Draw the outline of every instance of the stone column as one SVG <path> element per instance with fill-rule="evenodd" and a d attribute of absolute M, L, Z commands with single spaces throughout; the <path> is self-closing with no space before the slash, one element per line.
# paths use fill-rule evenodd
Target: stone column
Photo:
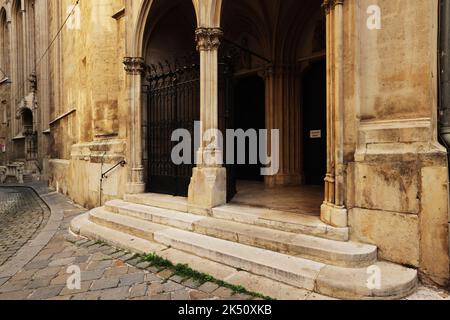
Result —
<path fill-rule="evenodd" d="M 327 174 L 325 180 L 325 201 L 321 208 L 321 217 L 322 221 L 336 227 L 348 227 L 348 214 L 345 204 L 345 178 L 344 145 L 343 135 L 344 127 L 344 88 L 343 84 L 344 64 L 344 35 L 343 6 L 344 0 L 325 0 L 323 5 L 326 11 L 327 47 L 327 129 L 328 133 L 327 146 L 328 153 L 327 170 Z"/>
<path fill-rule="evenodd" d="M 223 166 L 223 151 L 218 139 L 217 133 L 219 120 L 218 117 L 218 51 L 220 44 L 220 38 L 223 32 L 218 28 L 209 28 L 201 27 L 196 30 L 197 49 L 200 53 L 200 136 L 201 138 L 199 150 L 197 152 L 197 167 L 193 169 L 193 174 L 189 188 L 189 206 L 191 212 L 202 214 L 206 214 L 213 208 L 226 203 L 227 190 L 226 185 L 226 170 Z"/>
<path fill-rule="evenodd" d="M 141 79 L 144 68 L 144 62 L 143 58 L 137 57 L 125 57 L 124 62 L 126 74 L 126 80 L 128 91 L 129 121 L 128 119 L 128 138 L 127 149 L 129 172 L 128 176 L 127 193 L 132 194 L 145 193 L 144 170 L 142 159 L 142 117 L 141 94 Z"/>
<path fill-rule="evenodd" d="M 299 109 L 300 101 L 298 91 L 300 85 L 298 69 L 293 65 L 276 65 L 269 68 L 266 73 L 266 126 L 268 130 L 276 129 L 280 130 L 279 153 L 280 157 L 279 162 L 279 171 L 276 175 L 265 177 L 265 184 L 271 187 L 302 184 L 304 179 L 301 166 L 302 162 L 300 155 L 300 149 L 302 145 L 300 138 L 300 114 Z M 271 145 L 269 141 L 269 151 Z"/>

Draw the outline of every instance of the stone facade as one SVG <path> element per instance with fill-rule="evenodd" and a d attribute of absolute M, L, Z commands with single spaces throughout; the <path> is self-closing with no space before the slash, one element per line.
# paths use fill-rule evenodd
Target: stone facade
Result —
<path fill-rule="evenodd" d="M 0 76 L 0 145 L 5 145 L 5 152 L 0 151 L 0 165 L 20 160 L 26 161 L 28 172 L 49 180 L 51 185 L 85 207 L 94 208 L 108 200 L 145 192 L 147 181 L 144 157 L 146 138 L 142 130 L 145 122 L 141 75 L 145 66 L 166 55 L 171 59 L 183 48 L 197 48 L 200 56 L 200 108 L 202 132 L 218 128 L 219 76 L 218 60 L 221 46 L 228 40 L 244 45 L 246 51 L 258 54 L 241 60 L 240 74 L 255 74 L 264 81 L 265 121 L 267 129 L 280 129 L 280 170 L 277 175 L 266 177 L 265 184 L 272 187 L 302 184 L 306 181 L 302 120 L 302 77 L 315 60 L 326 61 L 326 122 L 327 140 L 325 184 L 325 199 L 321 211 L 322 221 L 335 227 L 350 227 L 352 240 L 377 245 L 381 259 L 418 268 L 424 276 L 441 285 L 447 284 L 449 278 L 448 181 L 447 150 L 438 142 L 438 0 L 421 1 L 387 0 L 326 0 L 322 7 L 319 1 L 288 1 L 293 9 L 284 1 L 242 1 L 246 5 L 224 0 L 180 0 L 168 5 L 162 0 L 109 0 L 81 1 L 73 8 L 73 0 L 1 0 L 0 4 L 1 68 L 5 76 Z M 226 203 L 226 171 L 219 162 L 195 167 L 189 190 L 189 211 L 207 215 L 211 208 Z M 370 30 L 367 26 L 367 10 L 372 4 L 381 8 L 381 30 Z M 222 155 L 220 145 L 200 145 L 199 158 Z M 195 25 L 192 30 L 183 30 L 183 12 L 193 12 Z M 192 35 L 174 42 L 158 36 L 158 32 L 170 34 L 187 32 Z M 117 167 L 101 182 L 101 174 L 123 160 L 127 161 L 125 167 Z M 177 10 L 180 6 L 171 28 L 164 25 L 166 17 Z M 32 137 L 26 132 L 31 111 Z M 29 154 L 30 139 L 34 139 L 35 154 Z M 69 21 L 59 30 L 70 12 Z"/>

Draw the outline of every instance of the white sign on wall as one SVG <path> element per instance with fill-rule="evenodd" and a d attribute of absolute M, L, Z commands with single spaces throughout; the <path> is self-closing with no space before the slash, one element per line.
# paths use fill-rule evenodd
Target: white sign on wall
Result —
<path fill-rule="evenodd" d="M 311 130 L 310 133 L 310 138 L 313 139 L 318 139 L 322 138 L 322 130 Z"/>

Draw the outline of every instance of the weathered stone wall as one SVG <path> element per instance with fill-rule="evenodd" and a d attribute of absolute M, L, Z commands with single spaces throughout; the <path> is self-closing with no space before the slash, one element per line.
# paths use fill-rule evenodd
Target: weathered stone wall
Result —
<path fill-rule="evenodd" d="M 51 119 L 61 118 L 51 125 L 51 134 L 53 139 L 52 158 L 69 161 L 64 175 L 60 175 L 61 166 L 51 166 L 50 176 L 53 186 L 61 180 L 67 180 L 67 194 L 79 203 L 89 207 L 99 206 L 99 197 L 101 169 L 105 170 L 124 158 L 126 149 L 123 142 L 126 137 L 127 107 L 125 103 L 126 96 L 122 61 L 124 56 L 125 32 L 123 15 L 124 1 L 101 0 L 80 2 L 79 10 L 62 32 L 58 46 L 52 51 L 52 67 L 53 83 L 52 90 L 54 98 Z M 104 188 L 105 198 L 123 196 L 123 186 L 127 181 L 119 169 L 113 173 L 114 178 L 109 179 Z M 60 11 L 60 18 L 65 19 L 71 1 L 65 0 L 53 5 L 53 12 Z M 60 19 L 52 18 L 51 26 L 54 35 Z M 120 150 L 111 148 L 111 145 L 120 145 Z"/>
<path fill-rule="evenodd" d="M 437 43 L 438 1 L 410 1 L 407 5 L 401 0 L 362 0 L 353 8 L 360 13 L 352 17 L 356 27 L 348 46 L 355 49 L 355 56 L 348 56 L 347 73 L 355 80 L 345 87 L 348 98 L 346 107 L 356 110 L 360 120 L 356 145 L 355 162 L 350 163 L 347 170 L 348 190 L 347 204 L 350 211 L 349 221 L 354 240 L 377 244 L 381 258 L 403 264 L 419 267 L 423 275 L 441 284 L 446 283 L 449 276 L 448 237 L 448 175 L 446 150 L 437 142 Z M 382 30 L 369 30 L 366 26 L 366 7 L 376 3 L 382 10 Z"/>

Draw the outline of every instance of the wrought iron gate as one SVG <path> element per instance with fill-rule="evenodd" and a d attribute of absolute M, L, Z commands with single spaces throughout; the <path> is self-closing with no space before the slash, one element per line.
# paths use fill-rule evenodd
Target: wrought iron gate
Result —
<path fill-rule="evenodd" d="M 172 150 L 178 142 L 171 142 L 171 136 L 175 129 L 187 129 L 194 138 L 194 122 L 200 120 L 200 70 L 198 60 L 198 55 L 193 55 L 182 64 L 177 61 L 173 63 L 166 62 L 155 65 L 150 65 L 146 67 L 144 86 L 144 94 L 146 109 L 144 113 L 147 120 L 144 124 L 144 162 L 146 166 L 148 181 L 148 192 L 168 194 L 178 196 L 187 196 L 190 181 L 194 164 L 175 165 L 171 158 Z M 232 75 L 231 68 L 225 61 L 220 63 L 219 96 L 219 118 L 220 128 L 224 133 L 232 120 L 231 110 L 232 94 Z M 228 199 L 235 195 L 235 184 L 233 171 L 232 167 L 227 167 L 228 175 Z M 194 142 L 193 140 L 191 159 L 194 159 Z"/>

